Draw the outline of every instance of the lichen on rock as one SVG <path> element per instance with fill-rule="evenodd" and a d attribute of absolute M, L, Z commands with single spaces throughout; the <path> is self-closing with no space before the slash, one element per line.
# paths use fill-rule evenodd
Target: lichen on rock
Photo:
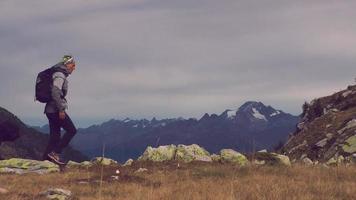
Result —
<path fill-rule="evenodd" d="M 142 155 L 137 159 L 140 161 L 148 161 L 159 162 L 173 160 L 175 156 L 175 154 L 177 147 L 174 145 L 168 145 L 164 146 L 160 146 L 156 148 L 154 148 L 150 146 L 148 146 Z"/>
<path fill-rule="evenodd" d="M 244 166 L 248 164 L 248 161 L 246 157 L 242 154 L 232 149 L 222 149 L 220 152 L 221 162 L 233 163 L 242 166 Z"/>
<path fill-rule="evenodd" d="M 210 153 L 203 148 L 196 144 L 191 144 L 193 145 L 178 145 L 175 156 L 175 160 L 186 162 L 186 163 L 194 161 L 202 161 L 211 162 L 212 160 L 210 156 Z"/>

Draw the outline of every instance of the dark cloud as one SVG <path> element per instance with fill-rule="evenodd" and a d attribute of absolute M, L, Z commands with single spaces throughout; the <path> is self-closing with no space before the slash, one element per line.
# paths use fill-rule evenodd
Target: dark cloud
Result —
<path fill-rule="evenodd" d="M 17 114 L 28 123 L 41 124 L 46 123 L 46 118 L 42 115 L 43 105 L 33 102 L 34 79 L 38 71 L 56 63 L 63 54 L 70 53 L 76 57 L 78 65 L 77 70 L 70 78 L 70 112 L 75 120 L 82 126 L 112 118 L 130 117 L 134 118 L 167 117 L 200 117 L 204 112 L 219 113 L 225 109 L 238 107 L 246 100 L 258 100 L 297 115 L 303 102 L 337 91 L 352 83 L 356 70 L 355 66 L 356 62 L 356 26 L 353 20 L 356 16 L 354 10 L 356 3 L 349 1 L 332 0 L 326 1 L 267 1 L 205 0 L 187 1 L 153 0 L 95 1 L 77 0 L 54 1 L 40 0 L 36 1 L 4 0 L 0 2 L 0 63 L 1 105 Z"/>

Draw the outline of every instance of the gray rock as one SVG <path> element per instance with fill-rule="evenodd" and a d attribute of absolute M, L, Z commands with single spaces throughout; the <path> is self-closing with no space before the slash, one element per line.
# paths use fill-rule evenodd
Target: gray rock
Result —
<path fill-rule="evenodd" d="M 221 162 L 224 162 L 236 164 L 242 166 L 244 166 L 248 164 L 248 161 L 246 157 L 242 154 L 233 150 L 234 149 L 222 149 L 220 152 Z"/>
<path fill-rule="evenodd" d="M 51 188 L 45 191 L 40 193 L 41 196 L 45 196 L 47 199 L 56 200 L 68 200 L 72 199 L 72 192 L 68 190 L 66 190 L 59 188 Z"/>
<path fill-rule="evenodd" d="M 139 168 L 139 169 L 135 171 L 135 173 L 139 173 L 146 172 L 149 170 L 145 168 Z"/>
<path fill-rule="evenodd" d="M 0 188 L 0 194 L 6 194 L 10 192 L 8 190 L 4 188 Z"/>
<path fill-rule="evenodd" d="M 307 157 L 303 159 L 302 162 L 306 165 L 310 166 L 314 164 L 312 160 Z"/>
<path fill-rule="evenodd" d="M 342 95 L 345 99 L 348 95 L 352 94 L 352 91 L 351 90 L 348 90 L 344 92 L 343 91 Z"/>
<path fill-rule="evenodd" d="M 328 138 L 325 138 L 321 140 L 316 143 L 316 146 L 321 147 L 321 148 L 325 146 L 327 144 Z"/>
<path fill-rule="evenodd" d="M 197 161 L 212 162 L 212 158 L 210 156 L 209 152 L 207 151 L 203 148 L 196 144 L 191 144 L 193 145 L 178 145 L 177 148 L 175 156 L 175 160 L 182 161 L 188 163 L 188 162 Z"/>
<path fill-rule="evenodd" d="M 92 159 L 91 162 L 91 163 L 96 164 L 107 166 L 112 165 L 117 165 L 118 163 L 118 162 L 112 159 L 103 157 L 96 157 Z"/>
<path fill-rule="evenodd" d="M 123 166 L 131 166 L 134 161 L 132 160 L 134 159 L 128 159 L 124 164 Z"/>
<path fill-rule="evenodd" d="M 354 128 L 356 127 L 356 119 L 353 119 L 351 120 L 345 125 L 346 126 L 336 132 L 339 134 L 342 134 L 345 130 L 349 129 Z"/>
<path fill-rule="evenodd" d="M 219 162 L 221 159 L 220 155 L 214 154 L 213 154 L 209 157 L 211 157 L 212 161 L 217 162 Z"/>
<path fill-rule="evenodd" d="M 174 145 L 168 145 L 164 146 L 159 146 L 158 148 L 154 148 L 150 146 L 147 147 L 143 154 L 143 155 L 138 158 L 139 161 L 151 161 L 156 162 L 169 161 L 174 159 L 177 147 Z"/>
<path fill-rule="evenodd" d="M 55 172 L 59 172 L 59 166 L 51 162 L 47 161 L 40 161 L 27 159 L 13 158 L 11 159 L 5 160 L 1 160 L 0 163 L 0 173 L 12 173 L 19 174 L 32 173 L 43 174 Z"/>
<path fill-rule="evenodd" d="M 275 153 L 270 153 L 260 152 L 255 154 L 255 159 L 259 161 L 265 161 L 266 164 L 271 165 L 278 165 L 287 166 L 291 166 L 291 163 L 289 157 L 287 156 Z"/>

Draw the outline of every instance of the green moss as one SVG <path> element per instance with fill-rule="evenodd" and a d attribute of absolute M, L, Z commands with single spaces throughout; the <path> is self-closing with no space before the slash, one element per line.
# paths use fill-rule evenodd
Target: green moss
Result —
<path fill-rule="evenodd" d="M 161 146 L 157 148 L 153 148 L 149 146 L 146 149 L 142 156 L 140 156 L 138 160 L 147 161 L 160 162 L 164 161 L 173 160 L 175 155 L 176 150 L 176 146 L 174 145 L 168 145 L 166 146 Z"/>
<path fill-rule="evenodd" d="M 224 162 L 233 163 L 237 164 L 241 166 L 244 166 L 248 164 L 248 161 L 246 157 L 242 154 L 231 149 L 222 149 L 220 152 L 221 161 Z"/>
<path fill-rule="evenodd" d="M 342 148 L 344 151 L 345 152 L 352 154 L 356 152 L 356 135 L 350 137 L 344 142 L 347 143 L 343 145 Z"/>
<path fill-rule="evenodd" d="M 199 161 L 211 161 L 210 154 L 210 153 L 203 148 L 198 145 L 194 144 L 190 145 L 178 145 L 175 157 L 176 160 L 179 160 L 187 163 L 190 162 L 198 160 Z"/>

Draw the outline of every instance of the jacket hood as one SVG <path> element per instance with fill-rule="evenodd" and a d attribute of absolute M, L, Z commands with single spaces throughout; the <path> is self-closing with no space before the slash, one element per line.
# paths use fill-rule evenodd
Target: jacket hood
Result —
<path fill-rule="evenodd" d="M 60 62 L 61 63 L 56 64 L 54 67 L 60 68 L 63 73 L 67 76 L 71 74 L 71 73 L 64 64 Z"/>

